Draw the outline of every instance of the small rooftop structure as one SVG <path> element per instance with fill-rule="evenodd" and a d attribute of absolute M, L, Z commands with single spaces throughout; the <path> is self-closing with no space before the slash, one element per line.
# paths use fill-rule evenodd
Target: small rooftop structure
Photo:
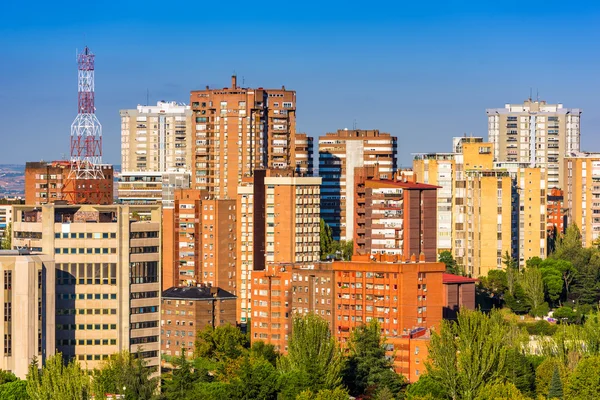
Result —
<path fill-rule="evenodd" d="M 237 297 L 229 292 L 217 287 L 205 286 L 191 286 L 189 287 L 173 287 L 166 290 L 162 293 L 163 299 L 175 299 L 198 300 L 206 300 L 218 298 L 219 299 L 234 299 Z"/>

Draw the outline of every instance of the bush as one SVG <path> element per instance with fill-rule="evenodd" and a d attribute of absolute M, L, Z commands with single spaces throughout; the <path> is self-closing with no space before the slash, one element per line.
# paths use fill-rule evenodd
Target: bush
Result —
<path fill-rule="evenodd" d="M 527 331 L 529 335 L 544 336 L 552 336 L 556 332 L 557 328 L 556 324 L 552 324 L 547 321 L 543 320 L 539 320 L 534 323 L 520 323 L 518 324 L 520 328 L 524 327 Z"/>
<path fill-rule="evenodd" d="M 565 319 L 566 319 L 568 323 L 575 323 L 577 319 L 577 313 L 572 309 L 568 307 L 563 306 L 555 310 L 553 314 L 553 318 L 557 319 L 558 321 L 562 323 L 564 318 Z"/>

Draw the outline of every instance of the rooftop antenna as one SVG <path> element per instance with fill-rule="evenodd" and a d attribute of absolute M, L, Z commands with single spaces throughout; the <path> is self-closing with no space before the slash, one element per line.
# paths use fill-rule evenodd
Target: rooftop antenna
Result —
<path fill-rule="evenodd" d="M 353 130 L 356 130 L 357 128 L 357 122 L 355 118 L 353 121 Z"/>
<path fill-rule="evenodd" d="M 538 103 L 539 101 L 539 89 L 536 88 L 536 97 Z"/>
<path fill-rule="evenodd" d="M 245 86 L 245 78 L 246 77 L 242 76 L 242 86 Z"/>
<path fill-rule="evenodd" d="M 147 91 L 146 98 L 147 98 L 146 105 L 150 106 L 149 105 L 149 90 L 147 87 Z"/>
<path fill-rule="evenodd" d="M 532 87 L 530 87 L 530 94 L 529 99 L 531 102 L 532 98 Z"/>

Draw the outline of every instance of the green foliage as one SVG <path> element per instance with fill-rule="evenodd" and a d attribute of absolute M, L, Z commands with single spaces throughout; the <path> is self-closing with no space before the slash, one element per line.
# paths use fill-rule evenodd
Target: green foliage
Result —
<path fill-rule="evenodd" d="M 505 367 L 506 356 L 507 352 L 505 344 L 509 337 L 509 328 L 498 311 L 492 311 L 490 315 L 486 315 L 480 312 L 463 309 L 459 314 L 457 322 L 442 321 L 440 332 L 433 332 L 429 347 L 429 361 L 426 365 L 428 374 L 441 386 L 449 398 L 471 400 L 476 398 L 485 383 L 500 377 Z"/>
<path fill-rule="evenodd" d="M 488 273 L 487 277 L 480 277 L 480 285 L 484 290 L 497 296 L 502 296 L 508 291 L 507 272 L 505 271 L 492 269 Z"/>
<path fill-rule="evenodd" d="M 523 395 L 515 385 L 509 382 L 504 382 L 500 380 L 497 380 L 486 383 L 476 398 L 476 400 L 525 400 L 529 399 L 527 396 Z"/>
<path fill-rule="evenodd" d="M 506 380 L 511 383 L 523 394 L 529 396 L 533 396 L 535 391 L 535 370 L 530 360 L 525 356 L 521 350 L 515 347 L 508 350 L 503 374 Z"/>
<path fill-rule="evenodd" d="M 61 353 L 57 353 L 56 355 L 49 357 L 41 371 L 39 369 L 35 358 L 30 365 L 28 374 L 26 391 L 30 399 L 35 400 L 52 400 L 56 399 L 67 400 L 89 400 L 91 392 L 91 384 L 89 375 L 83 371 L 77 362 L 72 361 L 65 365 Z"/>
<path fill-rule="evenodd" d="M 195 344 L 195 357 L 199 357 L 218 362 L 224 362 L 228 360 L 239 358 L 244 352 L 249 345 L 249 339 L 239 329 L 234 326 L 227 324 L 228 325 L 219 326 L 215 328 L 208 326 L 203 330 L 198 332 Z"/>
<path fill-rule="evenodd" d="M 321 260 L 325 260 L 329 254 L 332 254 L 332 246 L 334 242 L 331 229 L 329 225 L 325 222 L 322 217 L 320 220 L 320 256 Z"/>
<path fill-rule="evenodd" d="M 282 373 L 297 373 L 301 379 L 299 383 L 310 384 L 302 389 L 320 390 L 325 389 L 335 389 L 341 385 L 341 372 L 343 361 L 339 345 L 332 336 L 327 321 L 312 313 L 302 316 L 295 316 L 292 325 L 292 333 L 288 342 L 288 354 L 279 358 L 278 367 Z"/>
<path fill-rule="evenodd" d="M 4 250 L 8 250 L 12 249 L 12 223 L 8 223 L 5 229 L 3 238 L 0 244 L 0 249 Z"/>
<path fill-rule="evenodd" d="M 553 398 L 562 399 L 563 397 L 563 385 L 560 376 L 559 371 L 557 366 L 555 366 L 550 384 L 548 392 L 548 399 L 555 399 Z"/>
<path fill-rule="evenodd" d="M 600 398 L 600 356 L 591 356 L 580 361 L 570 376 L 565 388 L 565 399 L 581 399 L 583 400 L 596 399 Z"/>
<path fill-rule="evenodd" d="M 246 400 L 276 400 L 278 391 L 278 382 L 279 374 L 275 367 L 268 361 L 261 357 L 252 359 L 249 355 L 245 355 L 236 376 L 232 381 L 232 398 Z"/>
<path fill-rule="evenodd" d="M 0 386 L 0 399 L 7 400 L 27 400 L 30 398 L 27 394 L 27 381 L 23 380 L 14 380 L 16 381 L 7 382 L 1 385 Z"/>
<path fill-rule="evenodd" d="M 258 341 L 253 343 L 250 351 L 252 357 L 257 358 L 261 357 L 270 362 L 274 366 L 276 366 L 277 359 L 279 356 L 279 354 L 275 348 L 275 346 L 271 344 L 268 344 L 262 341 Z"/>
<path fill-rule="evenodd" d="M 556 332 L 557 328 L 557 324 L 552 324 L 544 320 L 539 320 L 532 323 L 519 323 L 518 326 L 526 329 L 528 334 L 538 336 L 552 336 Z"/>
<path fill-rule="evenodd" d="M 563 322 L 573 323 L 576 321 L 577 315 L 577 314 L 572 308 L 568 307 L 561 307 L 553 311 L 553 317 L 562 323 Z"/>
<path fill-rule="evenodd" d="M 452 252 L 446 250 L 446 251 L 441 252 L 438 257 L 438 261 L 444 263 L 446 266 L 446 270 L 447 272 L 455 274 L 457 271 L 456 267 L 457 267 L 455 259 L 453 257 Z"/>
<path fill-rule="evenodd" d="M 200 369 L 193 370 L 192 365 L 186 358 L 187 349 L 183 348 L 181 350 L 181 355 L 175 360 L 174 364 L 175 368 L 172 373 L 171 379 L 165 381 L 163 385 L 163 391 L 164 397 L 168 400 L 185 400 L 192 399 L 192 389 L 197 382 L 200 381 Z"/>
<path fill-rule="evenodd" d="M 428 374 L 424 374 L 420 376 L 418 381 L 408 386 L 406 393 L 407 399 L 410 400 L 421 398 L 426 398 L 428 395 L 432 398 L 438 399 L 445 398 L 445 392 L 442 386 Z"/>
<path fill-rule="evenodd" d="M 544 284 L 541 271 L 537 268 L 526 268 L 520 280 L 525 296 L 530 306 L 530 313 L 535 316 L 540 316 L 541 310 L 544 300 Z"/>
<path fill-rule="evenodd" d="M 343 371 L 343 382 L 353 396 L 357 396 L 364 393 L 375 392 L 383 388 L 388 388 L 393 395 L 398 394 L 405 387 L 404 379 L 392 371 L 393 367 L 391 361 L 386 358 L 386 349 L 384 341 L 381 334 L 381 328 L 377 320 L 373 319 L 369 324 L 359 326 L 352 332 L 349 344 L 349 356 Z"/>
<path fill-rule="evenodd" d="M 555 370 L 558 370 L 560 377 L 564 381 L 567 375 L 566 368 L 561 363 L 558 359 L 548 357 L 537 367 L 536 372 L 536 393 L 538 397 L 547 398 L 552 378 Z"/>
<path fill-rule="evenodd" d="M 124 351 L 112 355 L 102 364 L 101 368 L 94 371 L 93 389 L 96 396 L 102 396 L 106 394 L 123 394 L 127 399 L 138 400 L 151 399 L 154 395 L 158 386 L 158 378 L 151 376 L 156 372 L 154 368 L 147 367 L 145 361 L 141 356 L 140 351 L 134 354 Z"/>
<path fill-rule="evenodd" d="M 506 304 L 514 313 L 519 314 L 523 314 L 527 313 L 532 309 L 529 302 L 521 285 L 515 282 L 514 287 L 512 295 L 510 292 L 506 294 L 504 299 Z"/>
<path fill-rule="evenodd" d="M 296 398 L 296 400 L 348 400 L 349 396 L 345 389 L 337 388 L 333 390 L 327 389 L 320 390 L 316 394 L 309 390 L 306 390 L 300 393 Z"/>

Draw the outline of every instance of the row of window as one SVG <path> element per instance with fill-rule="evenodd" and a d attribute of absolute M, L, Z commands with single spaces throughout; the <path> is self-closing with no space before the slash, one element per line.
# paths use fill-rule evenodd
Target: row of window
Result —
<path fill-rule="evenodd" d="M 155 343 L 159 341 L 159 336 L 146 336 L 144 337 L 131 338 L 130 340 L 130 344 L 133 345 L 140 344 Z"/>
<path fill-rule="evenodd" d="M 65 293 L 57 293 L 56 295 L 57 299 L 62 300 L 106 300 L 110 299 L 112 300 L 116 300 L 117 296 L 116 294 L 109 294 L 105 293 L 101 294 L 98 293 L 94 294 L 86 293 L 88 294 L 79 293 L 81 294 Z"/>
<path fill-rule="evenodd" d="M 73 339 L 60 339 L 56 341 L 57 346 L 64 346 L 87 345 L 116 345 L 116 339 L 77 339 L 79 340 Z"/>
<path fill-rule="evenodd" d="M 56 316 L 65 315 L 78 315 L 76 314 L 83 315 L 116 315 L 116 309 L 91 309 L 80 308 L 76 309 L 56 309 Z"/>
<path fill-rule="evenodd" d="M 57 330 L 116 330 L 116 324 L 56 324 Z"/>
<path fill-rule="evenodd" d="M 86 248 L 55 248 L 55 254 L 116 254 L 116 248 L 93 248 L 90 247 Z"/>
<path fill-rule="evenodd" d="M 88 232 L 86 233 L 80 232 L 78 233 L 55 233 L 55 238 L 58 239 L 116 239 L 116 232 L 92 233 Z"/>

